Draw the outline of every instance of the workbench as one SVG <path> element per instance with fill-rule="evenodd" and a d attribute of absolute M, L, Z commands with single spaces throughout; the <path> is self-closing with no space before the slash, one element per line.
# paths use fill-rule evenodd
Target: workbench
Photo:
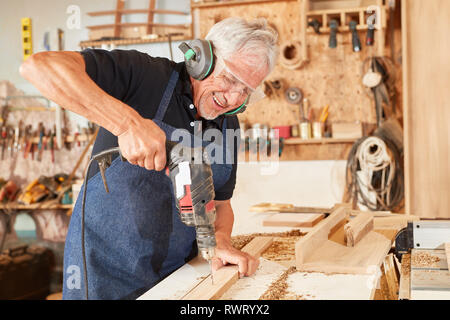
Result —
<path fill-rule="evenodd" d="M 289 294 L 284 298 L 289 299 L 312 299 L 325 300 L 329 299 L 352 300 L 366 300 L 373 299 L 380 274 L 378 270 L 374 270 L 374 274 L 329 274 L 310 272 L 297 272 L 290 274 L 286 281 L 289 287 Z M 210 274 L 209 264 L 200 257 L 196 257 L 170 275 L 137 299 L 144 300 L 176 300 L 181 299 Z M 289 268 L 289 264 L 271 261 L 262 257 L 257 271 L 253 276 L 241 278 L 226 291 L 220 298 L 224 300 L 257 300 L 269 287 L 275 281 Z M 262 227 L 262 221 L 274 213 L 267 213 L 244 212 L 236 215 L 233 236 L 257 233 L 264 233 L 285 232 L 293 229 L 290 227 Z M 312 228 L 296 228 L 302 232 L 306 232 Z M 293 260 L 292 265 L 296 265 Z"/>

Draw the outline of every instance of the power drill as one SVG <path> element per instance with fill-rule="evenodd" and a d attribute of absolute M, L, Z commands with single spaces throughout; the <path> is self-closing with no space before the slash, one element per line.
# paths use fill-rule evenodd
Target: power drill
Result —
<path fill-rule="evenodd" d="M 171 141 L 166 141 L 166 156 L 167 160 L 166 173 L 172 182 L 174 195 L 181 220 L 185 224 L 196 228 L 196 236 L 198 248 L 202 257 L 210 262 L 215 254 L 216 241 L 214 224 L 216 213 L 214 200 L 215 196 L 212 172 L 208 156 L 203 147 L 195 148 L 186 147 Z M 196 155 L 202 155 L 198 162 Z"/>
<path fill-rule="evenodd" d="M 166 174 L 171 180 L 173 187 L 173 192 L 177 207 L 182 222 L 188 226 L 195 227 L 198 248 L 203 258 L 210 262 L 215 254 L 216 241 L 214 224 L 216 213 L 214 200 L 215 196 L 212 173 L 209 158 L 205 150 L 201 147 L 195 148 L 187 147 L 175 142 L 166 140 Z M 112 161 L 112 153 L 119 153 L 123 161 L 127 161 L 122 156 L 118 147 L 99 152 L 91 159 L 97 161 L 106 192 L 109 192 L 105 176 L 105 171 Z M 199 154 L 201 158 L 194 157 Z"/>

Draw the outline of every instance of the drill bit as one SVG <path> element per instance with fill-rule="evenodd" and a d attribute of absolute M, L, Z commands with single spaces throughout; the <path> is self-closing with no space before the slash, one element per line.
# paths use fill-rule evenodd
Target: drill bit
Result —
<path fill-rule="evenodd" d="M 211 283 L 213 286 L 214 284 L 214 275 L 212 265 L 212 259 L 208 259 L 208 262 L 210 267 Z"/>

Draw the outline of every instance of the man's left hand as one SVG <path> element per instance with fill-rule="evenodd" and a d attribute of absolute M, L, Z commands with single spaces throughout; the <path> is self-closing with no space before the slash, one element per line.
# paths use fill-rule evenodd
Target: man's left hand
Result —
<path fill-rule="evenodd" d="M 240 279 L 244 276 L 249 276 L 253 275 L 256 271 L 259 265 L 259 259 L 258 259 L 247 253 L 241 251 L 233 247 L 229 241 L 217 239 L 216 256 L 212 260 L 212 268 L 214 272 L 219 269 L 225 265 L 230 264 L 238 265 L 239 275 Z"/>

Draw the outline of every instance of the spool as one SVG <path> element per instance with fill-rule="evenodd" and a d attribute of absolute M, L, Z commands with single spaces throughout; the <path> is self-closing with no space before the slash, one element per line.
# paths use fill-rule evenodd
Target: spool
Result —
<path fill-rule="evenodd" d="M 280 56 L 280 62 L 282 66 L 288 69 L 292 70 L 297 69 L 303 66 L 305 62 L 304 57 L 303 59 L 302 54 L 301 43 L 298 41 L 287 41 L 282 44 L 280 48 L 281 55 Z"/>

